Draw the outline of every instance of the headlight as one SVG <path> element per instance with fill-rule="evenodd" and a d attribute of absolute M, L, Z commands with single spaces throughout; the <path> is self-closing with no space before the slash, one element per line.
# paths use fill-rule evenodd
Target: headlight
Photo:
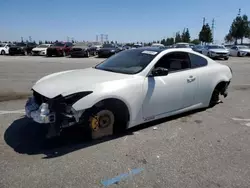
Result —
<path fill-rule="evenodd" d="M 72 105 L 79 100 L 84 97 L 94 92 L 92 91 L 84 91 L 86 92 L 81 92 L 72 94 L 64 97 L 62 98 L 62 102 L 67 104 L 68 105 Z"/>
<path fill-rule="evenodd" d="M 111 52 L 115 52 L 115 50 L 111 50 Z"/>

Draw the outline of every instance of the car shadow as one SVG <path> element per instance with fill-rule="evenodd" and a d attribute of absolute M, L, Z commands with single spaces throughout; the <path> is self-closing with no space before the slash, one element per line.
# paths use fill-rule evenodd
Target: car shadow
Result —
<path fill-rule="evenodd" d="M 44 154 L 43 160 L 44 159 L 59 157 L 69 153 L 95 145 L 108 141 L 117 139 L 127 135 L 133 135 L 134 131 L 139 131 L 149 127 L 183 117 L 192 115 L 192 114 L 206 110 L 207 109 L 200 109 L 178 115 L 153 121 L 148 123 L 142 124 L 127 130 L 122 134 L 109 137 L 98 140 L 90 140 L 86 134 L 83 128 L 75 127 L 68 128 L 63 131 L 60 137 L 55 138 L 51 139 L 46 139 L 47 126 L 42 125 L 34 122 L 26 117 L 22 117 L 14 121 L 7 129 L 4 134 L 4 139 L 7 144 L 17 152 L 23 154 L 33 155 Z"/>

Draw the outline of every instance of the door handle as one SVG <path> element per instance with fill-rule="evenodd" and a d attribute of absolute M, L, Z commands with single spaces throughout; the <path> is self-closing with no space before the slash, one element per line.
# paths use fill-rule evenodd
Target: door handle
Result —
<path fill-rule="evenodd" d="M 197 79 L 195 77 L 191 76 L 189 76 L 189 78 L 187 80 L 188 83 L 191 82 L 195 81 Z"/>

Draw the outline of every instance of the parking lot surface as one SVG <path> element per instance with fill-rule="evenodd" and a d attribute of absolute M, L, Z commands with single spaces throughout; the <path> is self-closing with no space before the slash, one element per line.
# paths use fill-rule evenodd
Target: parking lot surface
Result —
<path fill-rule="evenodd" d="M 44 131 L 43 127 L 31 122 L 24 117 L 23 108 L 30 89 L 36 80 L 50 73 L 71 69 L 76 69 L 90 67 L 102 61 L 104 59 L 92 58 L 83 58 L 77 59 L 65 58 L 19 57 L 0 56 L 0 98 L 6 98 L 0 102 L 0 188 L 45 187 L 92 187 L 143 187 L 147 188 L 178 187 L 228 187 L 234 187 L 245 188 L 250 187 L 250 84 L 250 58 L 231 58 L 227 61 L 218 61 L 229 66 L 233 69 L 233 79 L 229 89 L 229 96 L 220 104 L 212 108 L 169 118 L 139 126 L 118 137 L 100 141 L 84 141 L 84 134 L 77 130 L 71 130 L 59 139 L 48 141 L 44 141 Z"/>

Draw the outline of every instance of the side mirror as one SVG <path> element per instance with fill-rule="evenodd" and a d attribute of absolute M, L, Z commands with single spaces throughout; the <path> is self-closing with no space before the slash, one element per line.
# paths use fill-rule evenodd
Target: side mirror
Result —
<path fill-rule="evenodd" d="M 167 76 L 169 72 L 168 69 L 162 67 L 158 67 L 154 69 L 153 69 L 150 76 L 154 77 L 155 76 Z"/>

